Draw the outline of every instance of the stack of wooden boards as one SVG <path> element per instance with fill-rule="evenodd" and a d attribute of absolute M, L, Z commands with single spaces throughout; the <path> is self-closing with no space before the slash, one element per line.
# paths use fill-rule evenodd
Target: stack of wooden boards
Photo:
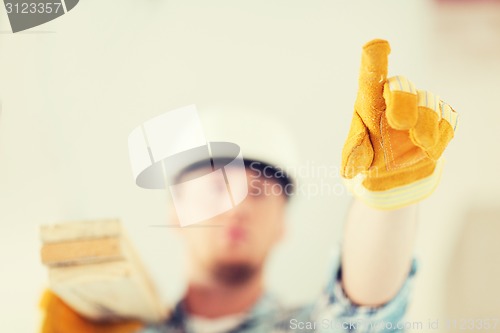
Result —
<path fill-rule="evenodd" d="M 168 314 L 168 310 L 163 306 L 151 280 L 122 227 L 119 220 L 100 220 L 96 221 L 70 222 L 41 227 L 41 238 L 42 242 L 41 257 L 43 264 L 48 265 L 50 287 L 59 297 L 80 314 L 92 320 L 101 321 L 112 321 L 118 319 L 137 319 L 147 322 L 157 322 L 163 320 Z"/>

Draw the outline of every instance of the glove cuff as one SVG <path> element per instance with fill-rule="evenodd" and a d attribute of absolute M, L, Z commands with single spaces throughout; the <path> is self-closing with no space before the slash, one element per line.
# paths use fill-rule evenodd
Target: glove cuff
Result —
<path fill-rule="evenodd" d="M 382 191 L 373 191 L 369 190 L 363 186 L 363 182 L 366 176 L 360 173 L 355 177 L 351 179 L 343 178 L 345 185 L 352 194 L 368 205 L 380 210 L 389 210 L 401 208 L 423 200 L 431 194 L 435 189 L 440 181 L 444 162 L 443 159 L 439 159 L 436 163 L 435 169 L 431 175 L 409 184 L 396 187 Z"/>

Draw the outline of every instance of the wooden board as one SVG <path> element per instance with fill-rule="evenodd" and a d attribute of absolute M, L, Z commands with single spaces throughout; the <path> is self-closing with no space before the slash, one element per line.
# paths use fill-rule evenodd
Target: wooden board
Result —
<path fill-rule="evenodd" d="M 57 266 L 74 265 L 107 261 L 120 260 L 126 260 L 123 246 L 125 246 L 122 241 L 122 237 L 107 237 L 105 238 L 98 238 L 86 240 L 79 240 L 67 242 L 51 243 L 43 245 L 41 252 L 42 263 L 51 266 Z"/>
<path fill-rule="evenodd" d="M 168 307 L 163 306 L 152 282 L 126 234 L 117 220 L 103 220 L 97 221 L 66 223 L 41 227 L 41 237 L 43 244 L 41 251 L 42 262 L 48 267 L 50 287 L 55 293 L 76 311 L 87 318 L 98 321 L 110 321 L 133 318 L 148 322 L 158 322 L 165 319 L 169 313 Z"/>
<path fill-rule="evenodd" d="M 104 219 L 102 220 L 77 221 L 48 225 L 42 225 L 40 228 L 40 236 L 42 243 L 52 243 L 65 242 L 84 239 L 86 240 L 95 238 L 112 237 L 118 237 L 124 233 L 120 221 L 117 219 Z"/>

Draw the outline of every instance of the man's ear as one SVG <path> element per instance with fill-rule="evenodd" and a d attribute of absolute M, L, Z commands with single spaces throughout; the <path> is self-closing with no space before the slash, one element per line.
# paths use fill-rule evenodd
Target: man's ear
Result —
<path fill-rule="evenodd" d="M 287 232 L 287 219 L 290 213 L 289 211 L 290 209 L 289 203 L 287 198 L 284 198 L 285 202 L 284 203 L 284 208 L 283 213 L 279 222 L 279 227 L 278 225 L 279 230 L 277 230 L 278 235 L 277 233 L 276 243 L 278 243 L 282 241 L 285 237 Z"/>
<path fill-rule="evenodd" d="M 277 229 L 276 243 L 278 243 L 282 241 L 285 238 L 286 232 L 287 234 L 286 219 L 284 215 L 281 220 L 279 222 L 278 231 Z"/>
<path fill-rule="evenodd" d="M 277 242 L 280 242 L 284 239 L 287 232 L 287 229 L 284 222 L 282 227 L 281 225 L 281 229 L 277 239 Z"/>

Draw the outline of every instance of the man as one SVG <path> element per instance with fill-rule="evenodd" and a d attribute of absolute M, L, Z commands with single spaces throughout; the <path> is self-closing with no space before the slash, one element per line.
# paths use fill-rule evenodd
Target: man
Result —
<path fill-rule="evenodd" d="M 271 161 L 246 154 L 245 161 L 249 191 L 247 198 L 234 208 L 202 223 L 215 226 L 211 228 L 185 228 L 180 231 L 188 250 L 188 287 L 185 295 L 166 322 L 156 326 L 143 327 L 134 323 L 104 327 L 88 323 L 89 332 L 186 332 L 190 333 L 257 332 L 382 332 L 403 330 L 402 320 L 407 304 L 410 284 L 416 269 L 412 256 L 416 230 L 416 203 L 430 194 L 438 183 L 441 170 L 439 159 L 444 149 L 453 136 L 458 117 L 453 110 L 431 93 L 416 90 L 411 82 L 402 77 L 387 78 L 387 58 L 390 51 L 388 42 L 381 40 L 375 40 L 366 44 L 363 49 L 359 88 L 351 129 L 342 154 L 341 174 L 356 197 L 349 212 L 342 244 L 341 258 L 333 265 L 329 284 L 321 297 L 310 304 L 294 309 L 286 309 L 264 291 L 264 264 L 270 251 L 282 238 L 285 227 L 285 213 L 289 191 L 271 191 L 274 187 L 289 188 L 293 180 L 282 172 L 262 172 L 266 170 L 280 171 Z M 178 174 L 178 181 L 193 179 L 210 171 L 194 163 Z M 65 307 L 55 299 L 47 309 L 47 322 L 56 323 L 54 312 Z M 46 323 L 44 332 L 58 332 Z"/>

